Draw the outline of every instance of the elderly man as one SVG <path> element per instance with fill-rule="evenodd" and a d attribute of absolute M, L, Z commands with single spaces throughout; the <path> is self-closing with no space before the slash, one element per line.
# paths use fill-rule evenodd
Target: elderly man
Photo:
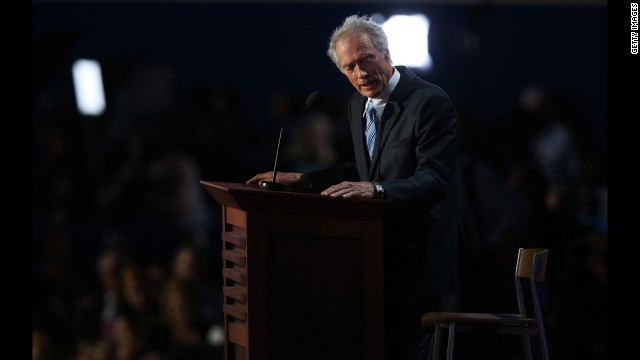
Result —
<path fill-rule="evenodd" d="M 381 27 L 368 17 L 354 15 L 345 19 L 344 23 L 332 33 L 327 54 L 358 91 L 350 99 L 348 114 L 356 161 L 334 168 L 304 173 L 278 173 L 276 181 L 288 186 L 318 189 L 325 196 L 339 198 L 383 198 L 386 202 L 383 239 L 384 243 L 385 331 L 388 359 L 408 359 L 429 358 L 425 351 L 429 338 L 421 327 L 420 316 L 427 311 L 439 311 L 442 296 L 455 290 L 457 277 L 459 222 L 455 202 L 454 170 L 458 145 L 458 133 L 456 112 L 447 94 L 440 88 L 417 77 L 406 67 L 393 65 L 386 35 Z M 246 183 L 253 184 L 272 179 L 273 172 L 255 175 Z"/>

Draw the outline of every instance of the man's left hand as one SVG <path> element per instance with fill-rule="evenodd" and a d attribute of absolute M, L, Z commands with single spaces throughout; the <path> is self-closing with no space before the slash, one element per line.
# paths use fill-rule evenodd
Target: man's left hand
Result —
<path fill-rule="evenodd" d="M 336 197 L 349 198 L 372 199 L 374 195 L 374 185 L 370 182 L 344 182 L 332 186 L 323 191 L 322 191 L 321 195 L 325 196 Z"/>

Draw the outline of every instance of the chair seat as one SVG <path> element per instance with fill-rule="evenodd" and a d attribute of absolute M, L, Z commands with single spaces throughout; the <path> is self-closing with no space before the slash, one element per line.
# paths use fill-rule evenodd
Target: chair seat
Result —
<path fill-rule="evenodd" d="M 548 360 L 549 356 L 541 311 L 537 293 L 537 283 L 543 281 L 548 257 L 548 249 L 540 248 L 533 248 L 529 249 L 519 248 L 514 277 L 519 313 L 515 314 L 496 313 L 446 312 L 430 312 L 422 315 L 421 320 L 423 327 L 434 327 L 433 346 L 432 355 L 434 359 L 440 359 L 440 338 L 443 328 L 448 328 L 447 355 L 447 360 L 453 360 L 456 332 L 476 332 L 521 335 L 525 359 L 529 360 L 533 358 L 534 353 L 531 344 L 531 339 L 535 337 L 538 341 L 539 349 L 538 353 L 542 355 L 542 359 Z M 522 287 L 523 283 L 522 279 L 527 279 L 531 290 L 527 294 L 529 299 L 525 299 Z"/>
<path fill-rule="evenodd" d="M 432 312 L 423 315 L 421 319 L 423 326 L 432 326 L 436 324 L 440 324 L 447 325 L 452 322 L 461 323 L 473 323 L 496 324 L 517 324 L 521 325 L 530 324 L 536 324 L 536 319 L 526 318 L 519 314 L 482 313 L 465 313 L 443 312 Z"/>

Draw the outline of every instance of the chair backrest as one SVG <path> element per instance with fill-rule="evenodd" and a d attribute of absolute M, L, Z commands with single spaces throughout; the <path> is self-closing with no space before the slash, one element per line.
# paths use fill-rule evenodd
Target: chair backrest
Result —
<path fill-rule="evenodd" d="M 544 359 L 548 359 L 548 351 L 540 303 L 538 298 L 537 283 L 544 281 L 545 273 L 549 250 L 544 248 L 534 248 L 526 249 L 520 248 L 519 250 L 515 278 L 519 310 L 521 315 L 526 318 L 532 315 L 535 317 L 537 323 L 536 329 Z M 525 301 L 523 292 L 522 281 L 529 283 L 529 301 Z M 531 349 L 528 337 L 525 344 L 526 349 Z"/>
<path fill-rule="evenodd" d="M 520 248 L 518 255 L 515 274 L 516 292 L 519 310 L 521 315 L 525 317 L 529 315 L 534 315 L 541 322 L 541 311 L 536 288 L 536 283 L 544 280 L 549 250 L 542 248 L 534 248 L 526 249 Z M 522 279 L 527 279 L 529 287 L 528 297 L 523 294 Z"/>
<path fill-rule="evenodd" d="M 544 280 L 547 262 L 548 254 L 549 253 L 548 249 L 541 248 L 521 249 L 519 251 L 518 260 L 516 268 L 516 276 L 522 278 L 533 279 L 539 282 Z"/>

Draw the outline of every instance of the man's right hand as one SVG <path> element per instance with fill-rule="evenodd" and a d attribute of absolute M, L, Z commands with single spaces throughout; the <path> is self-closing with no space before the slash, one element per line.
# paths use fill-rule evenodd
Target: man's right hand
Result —
<path fill-rule="evenodd" d="M 311 188 L 312 185 L 310 179 L 306 174 L 302 173 L 286 173 L 278 172 L 276 178 L 275 182 L 280 183 L 284 185 L 289 187 L 302 188 Z M 261 181 L 273 181 L 273 171 L 271 171 L 266 173 L 262 173 L 255 176 L 247 181 L 246 184 L 257 184 L 259 185 Z"/>

